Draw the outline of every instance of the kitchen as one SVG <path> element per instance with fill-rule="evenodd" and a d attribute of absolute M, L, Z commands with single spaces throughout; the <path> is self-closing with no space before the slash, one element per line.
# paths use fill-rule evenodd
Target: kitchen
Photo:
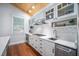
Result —
<path fill-rule="evenodd" d="M 39 12 L 34 13 L 36 14 L 31 14 L 33 9 L 37 9 L 35 5 L 35 4 L 28 3 L 30 6 L 31 4 L 32 9 L 31 10 L 31 7 L 28 14 L 26 14 L 24 10 L 21 8 L 18 7 L 22 7 L 25 5 L 23 4 L 17 4 L 19 3 L 13 4 L 9 4 L 9 3 L 7 4 L 0 4 L 0 13 L 1 11 L 0 19 L 1 17 L 0 22 L 0 49 L 1 47 L 0 51 L 0 55 L 3 56 L 14 56 L 14 55 L 10 55 L 10 52 L 14 53 L 11 49 L 11 52 L 10 49 L 12 46 L 17 46 L 23 43 L 26 43 L 23 45 L 27 46 L 26 45 L 30 46 L 30 50 L 29 50 L 26 48 L 22 46 L 19 46 L 19 48 L 23 48 L 24 49 L 22 50 L 30 51 L 31 53 L 31 48 L 33 51 L 34 49 L 33 53 L 35 51 L 38 55 L 39 56 L 78 56 L 79 54 L 79 42 L 78 44 L 79 40 L 78 38 L 79 36 L 79 29 L 78 31 L 79 25 L 79 4 L 77 3 L 46 3 L 48 4 L 41 3 L 37 3 L 36 5 L 38 4 L 43 6 L 42 8 L 41 6 Z M 28 56 L 28 55 L 30 56 L 29 52 L 25 53 L 26 52 L 24 51 L 24 53 L 21 54 L 26 54 L 26 55 L 23 56 Z M 16 53 L 15 56 L 22 56 L 24 55 L 18 55 Z M 30 15 L 32 16 L 27 15 L 30 14 Z M 25 4 L 27 4 L 26 2 Z M 33 4 L 33 7 L 32 6 Z M 20 10 L 21 9 L 23 10 Z"/>

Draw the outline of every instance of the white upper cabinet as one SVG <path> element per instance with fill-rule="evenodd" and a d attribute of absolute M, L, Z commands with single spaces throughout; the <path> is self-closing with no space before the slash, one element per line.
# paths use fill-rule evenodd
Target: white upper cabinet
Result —
<path fill-rule="evenodd" d="M 54 8 L 51 9 L 47 11 L 46 12 L 46 20 L 54 18 Z"/>
<path fill-rule="evenodd" d="M 56 7 L 57 10 L 56 11 L 57 12 L 57 17 L 56 18 L 61 17 L 61 18 L 64 17 L 65 18 L 66 17 L 66 18 L 72 16 L 72 17 L 77 14 L 77 4 L 76 3 L 62 3 L 57 5 Z M 67 17 L 66 16 L 67 16 Z"/>
<path fill-rule="evenodd" d="M 47 22 L 47 23 L 50 22 L 51 23 L 52 22 L 64 21 L 64 20 L 72 19 L 77 17 L 77 12 L 78 10 L 77 9 L 78 8 L 77 5 L 78 5 L 77 3 L 58 3 L 58 4 L 55 3 L 55 4 L 52 4 L 46 8 L 47 10 L 45 12 L 46 13 L 46 21 L 45 22 Z M 51 10 L 53 11 L 51 12 Z M 53 9 L 53 10 L 52 10 Z M 52 14 L 51 13 L 52 13 Z M 51 15 L 50 15 L 51 14 Z"/>
<path fill-rule="evenodd" d="M 58 17 L 72 13 L 74 13 L 74 4 L 72 3 L 61 3 L 63 4 L 59 4 L 57 7 Z"/>
<path fill-rule="evenodd" d="M 50 4 L 45 8 L 40 11 L 39 10 L 39 14 L 38 12 L 36 15 L 32 16 L 31 20 L 33 24 L 36 20 L 36 22 L 39 20 L 43 20 L 40 18 L 45 18 L 46 20 L 53 19 L 51 20 L 56 20 L 60 18 L 66 18 L 71 16 L 72 17 L 77 14 L 77 3 L 53 3 L 55 4 Z"/>
<path fill-rule="evenodd" d="M 45 14 L 46 20 L 53 19 L 56 17 L 56 7 L 57 3 L 53 3 L 55 4 L 49 4 L 45 10 Z"/>

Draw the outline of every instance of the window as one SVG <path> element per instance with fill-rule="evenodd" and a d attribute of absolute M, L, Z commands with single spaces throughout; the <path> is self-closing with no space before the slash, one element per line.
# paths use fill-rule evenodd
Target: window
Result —
<path fill-rule="evenodd" d="M 22 18 L 17 17 L 13 17 L 13 32 L 23 32 L 24 30 L 24 19 Z"/>

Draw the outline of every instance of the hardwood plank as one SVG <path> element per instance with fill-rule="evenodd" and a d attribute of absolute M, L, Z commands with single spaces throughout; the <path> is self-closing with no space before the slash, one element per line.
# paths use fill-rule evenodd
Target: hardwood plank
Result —
<path fill-rule="evenodd" d="M 15 45 L 9 47 L 7 51 L 7 56 L 41 56 L 37 51 L 28 44 L 24 43 Z"/>

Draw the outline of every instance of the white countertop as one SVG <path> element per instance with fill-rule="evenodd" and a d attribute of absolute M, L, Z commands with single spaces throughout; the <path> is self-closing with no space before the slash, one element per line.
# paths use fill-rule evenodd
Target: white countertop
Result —
<path fill-rule="evenodd" d="M 74 49 L 77 49 L 77 46 L 75 42 L 71 42 L 60 39 L 54 40 L 47 39 L 52 37 L 48 36 L 44 36 L 40 37 L 39 35 L 39 38 L 50 41 L 51 42 L 60 44 Z M 29 35 L 34 35 L 30 33 L 29 33 Z"/>
<path fill-rule="evenodd" d="M 77 47 L 75 43 L 74 42 L 70 42 L 63 40 L 57 39 L 59 40 L 57 40 L 54 42 L 68 47 L 75 49 L 77 49 Z"/>
<path fill-rule="evenodd" d="M 77 49 L 77 47 L 75 43 L 74 42 L 70 42 L 63 40 L 60 39 L 54 40 L 47 39 L 51 37 L 45 36 L 44 36 L 39 38 L 43 39 L 56 43 L 69 47 L 75 49 Z"/>
<path fill-rule="evenodd" d="M 6 37 L 0 37 L 0 56 L 1 56 L 8 42 L 10 37 L 8 36 L 4 36 Z"/>

